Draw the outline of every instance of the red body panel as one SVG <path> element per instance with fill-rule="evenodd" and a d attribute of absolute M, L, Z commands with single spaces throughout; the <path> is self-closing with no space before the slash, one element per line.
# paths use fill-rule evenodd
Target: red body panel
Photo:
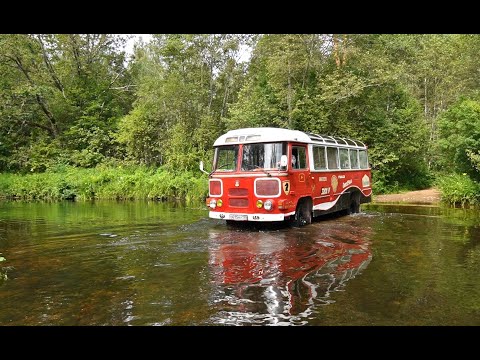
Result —
<path fill-rule="evenodd" d="M 358 206 L 361 202 L 368 202 L 372 193 L 371 186 L 371 169 L 360 169 L 312 170 L 310 147 L 308 143 L 288 142 L 287 151 L 288 155 L 287 164 L 294 164 L 292 152 L 302 150 L 306 157 L 302 165 L 304 169 L 295 169 L 292 165 L 288 165 L 286 170 L 258 169 L 247 171 L 241 171 L 241 161 L 242 145 L 240 145 L 239 156 L 235 170 L 217 170 L 211 175 L 209 188 L 210 192 L 205 204 L 210 207 L 210 217 L 229 220 L 247 221 L 281 221 L 295 214 L 299 201 L 304 198 L 308 198 L 311 205 L 311 210 L 318 212 L 336 210 L 335 206 L 341 195 L 350 192 L 359 192 L 361 195 L 357 201 Z M 263 206 L 256 207 L 258 199 L 263 203 L 270 199 L 273 203 L 272 209 L 268 210 Z M 214 199 L 217 203 L 216 207 L 209 206 Z M 271 196 L 264 195 L 263 191 L 270 191 Z M 255 187 L 255 181 L 260 182 Z M 218 181 L 222 181 L 219 187 Z"/>
<path fill-rule="evenodd" d="M 208 197 L 206 201 L 207 207 L 211 199 L 222 199 L 223 205 L 210 210 L 218 213 L 281 214 L 289 214 L 295 211 L 299 198 L 310 197 L 313 202 L 313 208 L 320 204 L 335 203 L 341 194 L 352 188 L 358 188 L 366 198 L 371 195 L 371 180 L 370 170 L 311 171 L 307 170 L 290 170 L 286 172 L 271 172 L 271 179 L 278 178 L 281 184 L 280 196 L 262 197 L 255 196 L 254 180 L 260 178 L 268 178 L 264 172 L 243 172 L 229 173 L 228 176 L 217 174 L 213 175 L 212 180 L 222 180 L 222 196 L 216 196 Z M 274 201 L 273 209 L 269 211 L 262 208 L 257 208 L 255 202 L 259 199 L 263 201 L 270 199 Z M 368 185 L 363 187 L 362 180 L 366 176 L 368 180 Z M 233 206 L 245 204 L 248 206 Z"/>

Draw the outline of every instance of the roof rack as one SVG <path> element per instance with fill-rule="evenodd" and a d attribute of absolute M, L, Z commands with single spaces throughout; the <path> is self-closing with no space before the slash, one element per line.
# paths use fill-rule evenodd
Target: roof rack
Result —
<path fill-rule="evenodd" d="M 360 141 L 342 137 L 325 135 L 322 135 L 311 133 L 304 132 L 311 140 L 330 144 L 347 145 L 356 146 L 360 146 L 364 147 L 365 145 L 364 143 Z"/>

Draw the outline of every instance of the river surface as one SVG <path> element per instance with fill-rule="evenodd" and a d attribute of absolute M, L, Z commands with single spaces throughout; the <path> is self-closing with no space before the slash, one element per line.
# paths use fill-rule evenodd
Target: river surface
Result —
<path fill-rule="evenodd" d="M 127 325 L 140 326 L 163 325 L 322 325 L 480 325 L 480 215 L 478 211 L 437 207 L 375 204 L 363 205 L 361 213 L 348 216 L 322 218 L 303 228 L 239 229 L 227 227 L 224 221 L 210 219 L 202 205 L 190 206 L 152 202 L 69 202 L 45 203 L 2 202 L 0 206 L 0 255 L 7 260 L 0 262 L 0 272 L 8 278 L 0 280 L 0 325 Z"/>

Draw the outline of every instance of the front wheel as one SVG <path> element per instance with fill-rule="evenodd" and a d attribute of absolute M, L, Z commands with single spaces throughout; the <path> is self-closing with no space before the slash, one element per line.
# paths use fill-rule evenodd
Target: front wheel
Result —
<path fill-rule="evenodd" d="M 300 227 L 306 225 L 311 224 L 312 220 L 312 213 L 310 203 L 308 199 L 301 199 L 297 205 L 297 206 L 292 224 L 296 227 Z"/>

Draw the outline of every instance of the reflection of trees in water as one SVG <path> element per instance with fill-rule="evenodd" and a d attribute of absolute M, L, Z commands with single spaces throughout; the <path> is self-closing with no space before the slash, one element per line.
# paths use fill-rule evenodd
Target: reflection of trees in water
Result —
<path fill-rule="evenodd" d="M 311 229 L 309 234 L 296 229 L 276 232 L 249 232 L 227 231 L 211 232 L 210 265 L 213 276 L 214 285 L 213 300 L 219 311 L 212 322 L 219 324 L 286 324 L 307 324 L 307 319 L 316 307 L 332 303 L 331 292 L 343 290 L 347 281 L 353 278 L 367 266 L 372 257 L 368 242 L 364 241 L 364 236 L 350 225 L 344 223 L 340 226 L 332 225 L 319 233 L 318 228 Z"/>

